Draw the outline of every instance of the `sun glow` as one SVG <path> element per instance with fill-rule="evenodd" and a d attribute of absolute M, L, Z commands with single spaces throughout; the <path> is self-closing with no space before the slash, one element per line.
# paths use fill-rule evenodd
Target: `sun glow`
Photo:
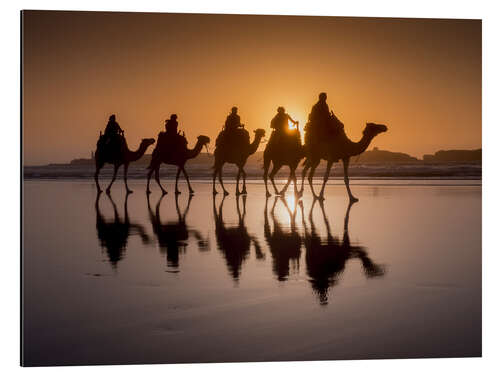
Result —
<path fill-rule="evenodd" d="M 287 194 L 285 195 L 285 199 L 290 210 L 294 211 L 296 208 L 295 203 L 296 205 L 296 199 L 295 194 L 291 193 L 292 194 Z"/>
<path fill-rule="evenodd" d="M 297 126 L 290 120 L 288 120 L 288 129 L 291 130 L 297 129 Z"/>

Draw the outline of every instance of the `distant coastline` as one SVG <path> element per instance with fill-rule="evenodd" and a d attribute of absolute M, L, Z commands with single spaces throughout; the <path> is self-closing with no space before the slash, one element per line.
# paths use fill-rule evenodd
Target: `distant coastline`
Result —
<path fill-rule="evenodd" d="M 350 176 L 354 178 L 395 179 L 482 179 L 482 149 L 468 150 L 441 150 L 431 155 L 424 155 L 422 160 L 405 153 L 382 150 L 376 147 L 359 156 L 352 158 Z M 90 158 L 72 159 L 68 164 L 51 164 L 43 166 L 24 166 L 23 173 L 25 179 L 62 179 L 77 178 L 86 179 L 93 178 L 94 168 L 94 160 Z M 213 154 L 202 153 L 195 159 L 188 161 L 187 166 L 191 177 L 201 179 L 211 179 L 213 160 Z M 245 169 L 249 178 L 257 179 L 262 177 L 262 164 L 263 154 L 260 150 L 248 159 Z M 146 154 L 139 160 L 131 165 L 129 172 L 129 179 L 143 179 L 146 175 L 146 168 L 149 164 L 152 154 Z M 176 167 L 163 165 L 162 170 L 162 178 L 168 179 L 172 178 Z M 225 165 L 223 175 L 235 177 L 236 169 L 233 165 Z M 337 166 L 332 170 L 331 178 L 343 178 L 343 169 Z M 108 166 L 102 169 L 102 177 L 107 178 L 112 175 L 112 167 Z M 278 173 L 277 178 L 283 178 L 288 176 L 288 169 L 284 168 Z M 324 171 L 324 163 L 321 163 L 317 171 L 316 177 L 321 178 Z M 122 175 L 121 168 L 118 175 Z"/>
<path fill-rule="evenodd" d="M 375 163 L 402 163 L 406 164 L 419 163 L 482 163 L 482 149 L 466 150 L 440 150 L 433 154 L 425 154 L 422 160 L 405 153 L 382 150 L 375 146 L 372 150 L 366 151 L 358 157 L 353 158 L 352 164 Z M 208 155 L 203 153 L 190 163 L 192 164 L 205 164 L 203 163 L 213 164 L 213 154 Z M 48 164 L 51 165 L 85 165 L 94 164 L 93 158 L 78 158 L 70 161 L 69 164 Z M 255 163 L 262 159 L 263 151 L 258 151 L 247 160 L 247 166 Z M 134 164 L 141 165 L 148 165 L 151 159 L 151 154 L 146 154 Z"/>

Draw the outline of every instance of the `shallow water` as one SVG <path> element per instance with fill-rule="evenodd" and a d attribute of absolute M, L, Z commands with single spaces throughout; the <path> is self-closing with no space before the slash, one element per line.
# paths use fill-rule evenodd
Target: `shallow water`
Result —
<path fill-rule="evenodd" d="M 164 183 L 170 193 L 161 199 L 156 185 L 147 203 L 143 181 L 128 182 L 135 193 L 125 197 L 121 180 L 114 186 L 112 196 L 101 195 L 96 205 L 96 191 L 91 181 L 28 181 L 24 182 L 24 354 L 25 365 L 202 362 L 481 356 L 481 186 L 459 181 L 427 185 L 384 181 L 353 185 L 353 192 L 361 200 L 349 208 L 344 186 L 337 184 L 327 186 L 325 204 L 313 204 L 308 188 L 300 204 L 289 194 L 283 200 L 272 197 L 266 201 L 262 183 L 249 184 L 249 195 L 235 200 L 233 184 L 227 186 L 231 196 L 212 199 L 211 185 L 203 181 L 192 184 L 197 194 L 189 201 L 184 185 L 176 203 L 171 182 Z"/>

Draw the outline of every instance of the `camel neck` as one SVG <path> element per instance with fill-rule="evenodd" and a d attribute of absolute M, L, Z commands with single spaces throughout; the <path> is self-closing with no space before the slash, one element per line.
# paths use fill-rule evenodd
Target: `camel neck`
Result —
<path fill-rule="evenodd" d="M 198 141 L 193 149 L 188 150 L 188 159 L 191 159 L 196 157 L 197 156 L 198 156 L 202 149 L 202 144 L 198 139 Z"/>
<path fill-rule="evenodd" d="M 362 138 L 357 142 L 354 142 L 353 145 L 352 149 L 351 156 L 355 156 L 360 154 L 364 152 L 367 149 L 373 138 L 373 136 L 369 136 L 365 134 L 364 134 Z"/>
<path fill-rule="evenodd" d="M 249 151 L 249 155 L 250 155 L 254 154 L 257 150 L 258 147 L 260 143 L 261 137 L 259 136 L 255 136 L 254 140 L 250 145 Z"/>
<path fill-rule="evenodd" d="M 141 145 L 139 147 L 136 151 L 131 151 L 127 148 L 128 157 L 129 161 L 136 161 L 141 158 L 144 154 L 148 146 L 143 143 L 141 143 Z"/>

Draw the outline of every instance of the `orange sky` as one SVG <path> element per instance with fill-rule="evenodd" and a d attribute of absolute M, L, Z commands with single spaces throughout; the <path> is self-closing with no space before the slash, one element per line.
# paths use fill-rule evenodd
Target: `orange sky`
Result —
<path fill-rule="evenodd" d="M 104 129 L 109 115 L 115 113 L 131 148 L 136 148 L 141 138 L 156 137 L 171 113 L 178 113 L 179 126 L 192 144 L 199 134 L 209 135 L 213 142 L 232 106 L 238 106 L 242 121 L 250 130 L 262 127 L 269 131 L 269 123 L 279 105 L 284 106 L 290 115 L 299 120 L 302 129 L 319 92 L 327 91 L 329 105 L 343 122 L 351 139 L 358 140 L 367 121 L 387 124 L 389 131 L 375 139 L 373 145 L 383 149 L 406 152 L 418 157 L 441 149 L 481 147 L 481 20 L 444 20 L 257 16 L 29 11 L 24 13 L 24 74 L 23 78 L 24 156 L 25 165 L 65 162 L 77 157 L 88 157 L 95 146 L 99 132 Z"/>

